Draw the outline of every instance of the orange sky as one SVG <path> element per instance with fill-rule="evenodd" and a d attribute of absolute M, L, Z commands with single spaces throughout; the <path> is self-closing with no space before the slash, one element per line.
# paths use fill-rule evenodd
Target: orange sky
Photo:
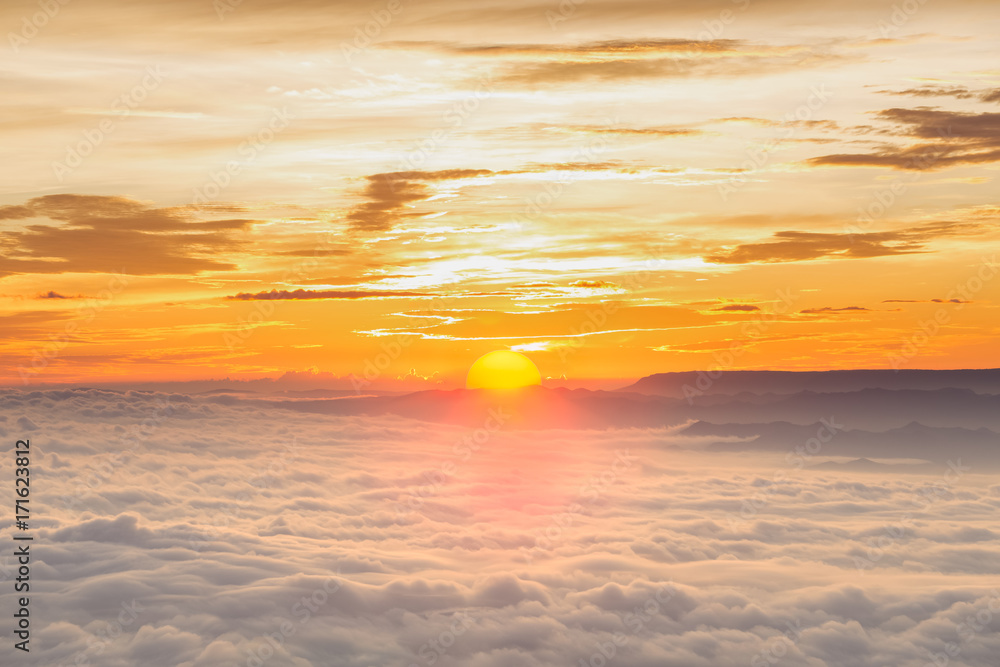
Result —
<path fill-rule="evenodd" d="M 471 361 L 495 348 L 528 354 L 548 378 L 633 378 L 660 371 L 703 369 L 949 368 L 998 366 L 997 174 L 1000 157 L 1000 71 L 997 66 L 1000 9 L 994 2 L 915 3 L 912 15 L 890 2 L 636 2 L 402 3 L 172 1 L 134 5 L 95 0 L 68 4 L 41 20 L 37 2 L 3 3 L 5 104 L 0 113 L 0 143 L 8 153 L 0 195 L 0 384 L 261 377 L 311 369 L 341 377 L 367 374 L 383 387 L 459 386 Z"/>

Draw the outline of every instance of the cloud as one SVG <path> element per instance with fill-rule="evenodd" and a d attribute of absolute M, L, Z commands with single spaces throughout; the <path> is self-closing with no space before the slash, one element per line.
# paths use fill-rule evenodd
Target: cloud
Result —
<path fill-rule="evenodd" d="M 68 297 L 51 290 L 48 292 L 40 295 L 35 298 L 39 299 L 70 299 L 75 297 Z"/>
<path fill-rule="evenodd" d="M 513 178 L 548 172 L 612 172 L 616 174 L 631 174 L 639 172 L 637 168 L 632 168 L 619 162 L 606 161 L 601 162 L 531 163 L 517 169 L 500 170 L 478 169 L 452 169 L 433 171 L 408 171 L 377 173 L 365 177 L 367 184 L 362 193 L 368 200 L 350 210 L 345 218 L 354 231 L 373 232 L 385 231 L 404 221 L 425 216 L 424 212 L 410 211 L 416 203 L 431 199 L 435 193 L 430 185 L 445 182 L 467 182 L 473 184 L 479 179 L 504 177 Z M 654 173 L 676 173 L 676 169 L 654 169 Z"/>
<path fill-rule="evenodd" d="M 254 221 L 246 219 L 199 220 L 193 217 L 189 210 L 177 208 L 153 208 L 143 203 L 122 197 L 64 194 L 33 198 L 22 206 L 5 207 L 6 220 L 33 218 L 47 219 L 56 224 L 32 224 L 0 233 L 0 245 L 9 249 L 0 260 L 0 276 L 21 273 L 49 274 L 70 273 L 122 273 L 134 275 L 186 275 L 209 271 L 227 271 L 237 268 L 234 263 L 222 260 L 244 244 L 234 233 L 250 228 Z"/>
<path fill-rule="evenodd" d="M 23 311 L 4 315 L 4 326 L 0 328 L 0 340 L 22 341 L 29 340 L 48 340 L 47 336 L 52 334 L 52 326 L 54 322 L 60 322 L 73 317 L 72 313 L 61 309 L 57 311 L 45 310 Z"/>
<path fill-rule="evenodd" d="M 737 312 L 753 312 L 762 310 L 759 307 L 751 304 L 727 304 L 712 310 L 716 311 Z"/>
<path fill-rule="evenodd" d="M 917 88 L 911 88 L 899 91 L 880 91 L 886 94 L 901 96 L 922 97 L 952 97 L 956 99 L 975 99 L 985 102 L 1000 102 L 1000 88 L 989 89 L 974 91 L 964 86 L 925 85 Z"/>
<path fill-rule="evenodd" d="M 954 166 L 984 164 L 1000 161 L 1000 113 L 951 112 L 928 107 L 921 107 L 913 109 L 892 108 L 878 112 L 876 116 L 879 120 L 893 124 L 898 134 L 918 140 L 906 146 L 891 145 L 869 154 L 836 154 L 810 158 L 807 163 L 813 166 L 875 166 L 910 171 L 933 171 Z"/>
<path fill-rule="evenodd" d="M 511 44 L 464 44 L 452 42 L 389 42 L 381 45 L 388 48 L 397 48 L 430 50 L 457 55 L 488 57 L 525 56 L 547 58 L 564 58 L 577 56 L 583 58 L 631 56 L 645 54 L 677 53 L 681 54 L 702 53 L 739 53 L 747 47 L 746 42 L 729 39 L 705 40 L 678 39 L 618 39 L 612 40 L 581 42 L 574 44 L 517 43 Z"/>
<path fill-rule="evenodd" d="M 774 233 L 771 242 L 741 244 L 731 250 L 705 256 L 705 261 L 722 264 L 732 264 L 804 261 L 826 258 L 861 258 L 915 253 L 924 251 L 921 244 L 883 233 L 849 235 L 843 234 L 783 231 Z"/>
<path fill-rule="evenodd" d="M 322 299 L 366 299 L 408 297 L 412 298 L 430 296 L 423 292 L 400 291 L 354 290 L 310 290 L 298 289 L 293 291 L 273 289 L 256 293 L 241 293 L 225 297 L 231 300 L 299 300 Z"/>
<path fill-rule="evenodd" d="M 788 53 L 769 56 L 749 54 L 738 57 L 701 58 L 697 57 L 631 58 L 616 58 L 595 62 L 575 62 L 557 61 L 524 65 L 512 65 L 497 79 L 504 84 L 529 86 L 574 84 L 591 82 L 618 83 L 637 80 L 700 77 L 730 77 L 786 71 L 794 68 L 801 58 Z"/>
<path fill-rule="evenodd" d="M 997 500 L 994 476 L 967 470 L 944 481 L 947 468 L 925 474 L 846 474 L 798 469 L 778 454 L 705 453 L 698 441 L 666 428 L 598 431 L 495 432 L 465 454 L 475 430 L 391 417 L 366 418 L 317 415 L 294 419 L 279 406 L 264 407 L 254 400 L 144 392 L 71 389 L 0 392 L 0 414 L 33 421 L 34 464 L 44 471 L 50 493 L 39 495 L 37 538 L 48 546 L 37 567 L 39 599 L 58 595 L 60 603 L 33 621 L 32 651 L 40 665 L 82 662 L 160 667 L 256 664 L 254 655 L 277 667 L 393 665 L 499 667 L 612 662 L 624 666 L 737 667 L 780 652 L 788 665 L 921 665 L 951 641 L 961 648 L 962 665 L 989 667 L 1000 648 L 1000 636 L 961 625 L 971 617 L 1000 614 L 1000 592 L 995 591 L 999 551 L 991 511 Z M 13 609 L 15 592 L 0 592 L 0 603 Z"/>
<path fill-rule="evenodd" d="M 768 241 L 742 244 L 704 256 L 705 261 L 720 264 L 768 263 L 803 261 L 823 259 L 854 259 L 932 252 L 928 244 L 935 239 L 979 234 L 988 230 L 987 226 L 975 221 L 945 221 L 929 223 L 896 231 L 865 233 L 830 233 L 791 231 L 776 231 Z"/>
<path fill-rule="evenodd" d="M 815 47 L 800 45 L 770 45 L 732 39 L 625 39 L 558 44 L 529 43 L 517 44 L 460 44 L 449 42 L 394 42 L 382 45 L 386 47 L 433 51 L 459 56 L 498 59 L 502 64 L 497 80 L 505 83 L 517 85 L 561 84 L 595 80 L 613 82 L 634 79 L 703 76 L 731 76 L 787 70 L 808 59 L 816 63 L 841 61 L 845 57 L 818 51 Z"/>
<path fill-rule="evenodd" d="M 740 116 L 741 117 L 726 117 L 713 119 L 711 122 L 716 123 L 745 123 L 765 127 L 801 127 L 809 129 L 824 130 L 831 131 L 840 129 L 840 125 L 836 121 L 828 120 L 795 120 L 787 119 L 779 120 L 764 118 Z"/>
<path fill-rule="evenodd" d="M 704 130 L 688 127 L 621 127 L 593 125 L 554 127 L 560 131 L 607 135 L 634 136 L 671 137 L 700 136 L 705 134 Z"/>
<path fill-rule="evenodd" d="M 883 300 L 882 303 L 957 303 L 955 304 L 964 303 L 971 303 L 971 301 L 957 298 L 945 299 L 936 298 L 932 299 L 926 299 L 922 300 L 918 299 L 891 299 Z"/>
<path fill-rule="evenodd" d="M 409 218 L 417 217 L 421 214 L 404 212 L 408 205 L 429 199 L 433 194 L 426 183 L 473 178 L 492 174 L 491 170 L 479 169 L 449 169 L 432 172 L 412 171 L 379 173 L 365 177 L 368 183 L 363 194 L 369 201 L 354 208 L 347 214 L 346 219 L 355 230 L 368 231 L 384 231 L 393 227 L 397 222 Z"/>
<path fill-rule="evenodd" d="M 0 206 L 0 220 L 16 220 L 34 217 L 34 212 L 30 207 L 24 206 Z"/>
<path fill-rule="evenodd" d="M 872 310 L 866 307 L 852 306 L 838 308 L 832 307 L 819 307 L 800 310 L 799 312 L 805 314 L 817 314 L 840 313 L 863 312 L 869 312 Z"/>

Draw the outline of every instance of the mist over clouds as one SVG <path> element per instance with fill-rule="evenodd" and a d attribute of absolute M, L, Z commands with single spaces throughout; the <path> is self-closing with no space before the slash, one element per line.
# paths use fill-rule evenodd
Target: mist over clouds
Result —
<path fill-rule="evenodd" d="M 0 436 L 30 437 L 34 448 L 37 554 L 32 573 L 35 627 L 30 664 L 133 666 L 507 666 L 591 665 L 717 667 L 736 665 L 924 666 L 950 648 L 949 664 L 987 667 L 998 653 L 1000 537 L 995 525 L 1000 489 L 986 468 L 960 463 L 884 460 L 877 474 L 813 467 L 847 460 L 831 454 L 843 432 L 806 429 L 786 450 L 717 452 L 712 444 L 746 442 L 746 438 L 701 433 L 689 423 L 653 428 L 529 431 L 508 429 L 503 406 L 478 426 L 434 424 L 389 414 L 376 417 L 306 414 L 237 397 L 70 389 L 0 393 Z M 13 594 L 4 586 L 0 604 L 10 609 Z"/>

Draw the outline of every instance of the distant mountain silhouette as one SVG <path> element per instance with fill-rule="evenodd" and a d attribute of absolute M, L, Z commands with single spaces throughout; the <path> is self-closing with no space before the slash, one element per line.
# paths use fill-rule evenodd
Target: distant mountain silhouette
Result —
<path fill-rule="evenodd" d="M 853 428 L 880 430 L 900 427 L 915 421 L 929 426 L 974 428 L 985 427 L 1000 431 L 1000 395 L 980 394 L 967 389 L 944 388 L 936 390 L 905 390 L 869 389 L 838 393 L 822 393 L 806 391 L 787 396 L 768 396 L 748 401 L 742 395 L 723 400 L 716 397 L 708 404 L 696 399 L 687 414 L 692 418 L 716 422 L 740 422 L 751 423 L 783 421 L 806 424 L 833 417 Z"/>
<path fill-rule="evenodd" d="M 847 472 L 876 473 L 906 473 L 925 474 L 940 471 L 940 466 L 931 463 L 913 464 L 893 464 L 877 462 L 866 458 L 861 458 L 845 462 L 826 462 L 809 467 L 809 469 L 816 471 Z"/>
<path fill-rule="evenodd" d="M 645 377 L 621 391 L 681 398 L 697 395 L 726 394 L 731 395 L 747 392 L 759 394 L 791 394 L 803 391 L 826 392 L 848 392 L 871 388 L 932 390 L 946 388 L 963 388 L 979 392 L 1000 393 L 1000 369 L 937 370 L 903 369 L 897 371 L 889 369 L 867 370 L 795 371 L 721 371 L 710 374 L 704 371 L 661 373 Z"/>
<path fill-rule="evenodd" d="M 984 466 L 1000 462 L 1000 394 L 978 393 L 967 387 L 926 389 L 872 387 L 847 391 L 829 390 L 844 385 L 847 371 L 798 374 L 779 373 L 767 389 L 788 389 L 788 375 L 806 375 L 815 387 L 825 377 L 832 379 L 827 391 L 801 390 L 787 395 L 778 391 L 707 394 L 690 399 L 638 392 L 535 387 L 503 391 L 479 390 L 425 391 L 393 396 L 347 396 L 314 392 L 265 397 L 214 396 L 211 401 L 266 405 L 300 412 L 339 415 L 390 415 L 436 423 L 460 425 L 473 429 L 501 423 L 503 429 L 606 429 L 675 427 L 680 435 L 705 441 L 709 452 L 788 452 L 814 438 L 824 420 L 837 424 L 837 435 L 822 444 L 822 455 L 866 459 L 923 459 L 941 464 L 954 457 Z M 939 384 L 948 379 L 964 379 L 967 384 L 985 384 L 995 371 L 921 371 L 905 376 L 924 386 Z M 886 375 L 881 372 L 859 371 L 854 383 Z M 644 379 L 661 386 L 663 374 Z"/>
<path fill-rule="evenodd" d="M 944 463 L 961 458 L 964 463 L 988 464 L 994 461 L 1000 462 L 1000 434 L 984 428 L 975 429 L 930 427 L 914 422 L 903 427 L 880 432 L 852 429 L 838 430 L 832 434 L 823 423 L 799 425 L 782 422 L 751 424 L 713 424 L 698 422 L 680 431 L 681 435 L 745 438 L 741 441 L 715 442 L 707 446 L 708 450 L 724 452 L 768 451 L 802 452 L 811 443 L 813 456 L 835 456 L 883 458 L 913 458 Z M 826 442 L 816 438 L 821 433 Z M 841 425 L 835 420 L 831 420 L 837 427 Z"/>

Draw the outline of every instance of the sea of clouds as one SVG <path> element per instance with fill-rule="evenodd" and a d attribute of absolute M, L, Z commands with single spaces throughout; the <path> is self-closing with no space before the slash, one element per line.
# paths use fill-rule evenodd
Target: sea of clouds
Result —
<path fill-rule="evenodd" d="M 323 416 L 249 403 L 236 397 L 85 390 L 0 391 L 0 435 L 12 451 L 16 439 L 30 438 L 32 453 L 32 639 L 23 665 L 129 667 L 531 667 L 539 666 L 701 667 L 830 667 L 995 666 L 1000 650 L 1000 488 L 994 476 L 958 463 L 929 474 L 870 474 L 808 470 L 793 456 L 710 452 L 672 428 L 595 431 L 513 431 L 502 428 L 503 412 L 476 428 L 433 424 L 389 416 Z M 0 611 L 9 621 L 15 608 L 12 507 L 0 533 Z M 13 490 L 13 455 L 0 459 L 0 477 Z"/>

